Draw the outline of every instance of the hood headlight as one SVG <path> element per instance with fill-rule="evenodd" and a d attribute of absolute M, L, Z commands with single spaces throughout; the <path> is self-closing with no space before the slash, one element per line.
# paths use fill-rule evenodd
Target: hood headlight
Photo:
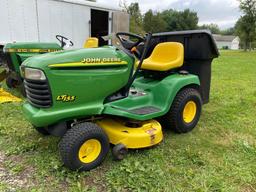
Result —
<path fill-rule="evenodd" d="M 46 76 L 45 76 L 44 72 L 38 69 L 29 68 L 25 68 L 24 72 L 24 76 L 26 79 L 35 80 L 46 80 Z"/>

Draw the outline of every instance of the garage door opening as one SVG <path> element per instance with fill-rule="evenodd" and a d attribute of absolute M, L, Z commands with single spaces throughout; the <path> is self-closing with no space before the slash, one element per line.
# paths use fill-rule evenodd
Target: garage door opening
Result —
<path fill-rule="evenodd" d="M 109 35 L 108 34 L 109 28 L 109 12 L 105 11 L 103 11 L 91 9 L 91 37 L 97 37 L 99 40 L 99 46 L 108 45 L 108 41 L 104 41 L 103 38 L 100 37 L 105 36 Z"/>

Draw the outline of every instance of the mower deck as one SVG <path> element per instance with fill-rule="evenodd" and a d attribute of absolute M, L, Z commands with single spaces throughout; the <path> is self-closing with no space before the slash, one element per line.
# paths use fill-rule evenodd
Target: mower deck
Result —
<path fill-rule="evenodd" d="M 97 121 L 97 123 L 105 132 L 108 136 L 108 137 L 111 143 L 115 145 L 119 144 L 123 144 L 128 149 L 133 149 L 144 148 L 152 146 L 157 144 L 161 142 L 163 138 L 162 129 L 160 123 L 155 120 L 151 120 L 142 122 L 139 123 L 139 125 L 135 125 L 137 124 L 132 122 L 132 123 L 118 119 L 105 119 Z"/>

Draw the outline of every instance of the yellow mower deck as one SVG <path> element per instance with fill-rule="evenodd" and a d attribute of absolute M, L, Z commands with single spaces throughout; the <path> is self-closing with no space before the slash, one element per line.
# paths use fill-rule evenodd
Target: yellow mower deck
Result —
<path fill-rule="evenodd" d="M 141 127 L 132 128 L 126 126 L 124 121 L 116 119 L 115 120 L 111 119 L 105 119 L 97 121 L 97 124 L 105 131 L 109 138 L 110 142 L 111 143 L 115 145 L 120 144 L 122 144 L 131 149 L 144 148 L 152 146 L 157 144 L 161 142 L 163 139 L 162 129 L 160 123 L 155 120 L 151 120 L 143 122 L 141 126 Z"/>

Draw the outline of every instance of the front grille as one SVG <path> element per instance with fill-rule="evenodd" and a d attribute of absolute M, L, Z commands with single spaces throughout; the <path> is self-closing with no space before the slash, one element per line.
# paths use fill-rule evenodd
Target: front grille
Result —
<path fill-rule="evenodd" d="M 39 108 L 49 108 L 52 104 L 52 100 L 50 88 L 48 84 L 47 80 L 41 81 L 43 80 L 31 80 L 25 79 L 24 82 L 25 89 L 28 102 L 32 105 Z"/>

